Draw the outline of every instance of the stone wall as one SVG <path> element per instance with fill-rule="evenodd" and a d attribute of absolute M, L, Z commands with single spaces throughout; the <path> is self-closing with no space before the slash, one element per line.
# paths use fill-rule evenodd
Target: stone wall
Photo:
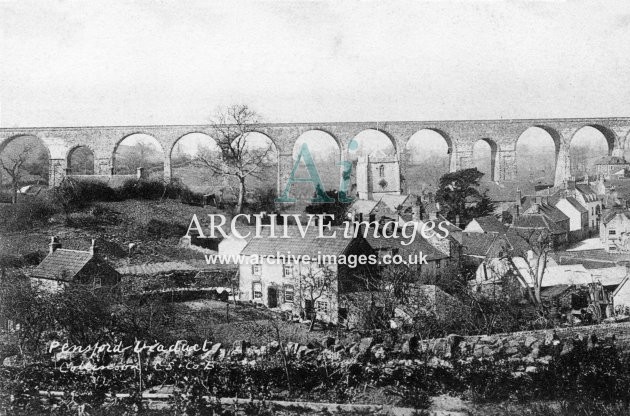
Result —
<path fill-rule="evenodd" d="M 451 335 L 440 339 L 421 340 L 413 335 L 406 335 L 395 341 L 388 333 L 357 339 L 353 342 L 341 341 L 331 337 L 320 343 L 316 341 L 306 345 L 292 342 L 283 345 L 285 356 L 294 359 L 315 362 L 324 362 L 328 365 L 346 366 L 360 363 L 388 367 L 427 365 L 434 367 L 452 368 L 455 363 L 464 364 L 479 360 L 486 360 L 510 365 L 518 371 L 535 372 L 541 367 L 547 366 L 556 358 L 572 352 L 577 346 L 587 351 L 597 346 L 609 347 L 616 345 L 626 353 L 630 344 L 630 323 L 624 323 L 552 330 L 531 331 L 485 336 L 467 336 Z M 175 352 L 147 355 L 145 361 L 147 366 L 155 368 L 175 358 L 187 356 L 199 365 L 219 362 L 247 365 L 254 365 L 278 355 L 282 347 L 276 340 L 264 345 L 255 346 L 245 341 L 236 341 L 232 346 L 219 343 L 208 343 L 205 351 L 193 351 L 182 348 Z M 135 353 L 114 355 L 113 363 L 119 362 L 124 363 L 134 359 Z M 80 354 L 56 353 L 52 358 L 56 361 L 76 357 Z M 179 347 L 187 345 L 185 341 Z"/>

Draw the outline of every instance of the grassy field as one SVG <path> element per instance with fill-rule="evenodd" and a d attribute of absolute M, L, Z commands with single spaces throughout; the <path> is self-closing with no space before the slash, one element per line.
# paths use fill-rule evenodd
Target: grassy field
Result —
<path fill-rule="evenodd" d="M 184 235 L 194 213 L 200 218 L 219 211 L 211 207 L 204 208 L 183 204 L 174 200 L 155 201 L 151 200 L 128 200 L 119 202 L 102 202 L 95 205 L 99 214 L 95 216 L 93 208 L 71 214 L 69 224 L 61 214 L 54 216 L 45 226 L 23 232 L 3 233 L 0 237 L 0 256 L 21 256 L 35 252 L 46 253 L 48 248 L 50 237 L 54 235 L 58 236 L 64 248 L 86 250 L 90 247 L 92 239 L 97 239 L 105 245 L 105 257 L 115 265 L 122 264 L 138 264 L 153 261 L 171 261 L 193 259 L 199 260 L 204 258 L 200 253 L 189 250 L 177 248 L 179 238 Z M 135 243 L 136 247 L 131 256 L 127 255 L 128 243 Z"/>

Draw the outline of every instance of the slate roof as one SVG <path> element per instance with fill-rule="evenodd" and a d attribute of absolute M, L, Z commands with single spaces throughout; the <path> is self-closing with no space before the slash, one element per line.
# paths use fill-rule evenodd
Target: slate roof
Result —
<path fill-rule="evenodd" d="M 525 214 L 516 218 L 510 228 L 511 229 L 516 231 L 520 229 L 531 230 L 541 230 L 545 229 L 554 234 L 562 234 L 566 232 L 559 226 L 544 214 Z"/>
<path fill-rule="evenodd" d="M 336 255 L 343 254 L 354 239 L 352 236 L 347 238 L 344 235 L 345 227 L 333 227 L 330 229 L 324 228 L 323 235 L 331 235 L 336 230 L 336 238 L 323 238 L 319 236 L 319 228 L 311 225 L 306 231 L 303 238 L 297 226 L 287 226 L 287 234 L 290 238 L 282 238 L 284 231 L 282 226 L 277 226 L 275 230 L 275 238 L 270 238 L 270 230 L 267 226 L 261 232 L 260 238 L 252 238 L 240 253 L 247 256 L 251 255 L 268 256 L 275 257 L 277 254 L 306 255 L 313 257 L 319 254 L 324 255 Z"/>
<path fill-rule="evenodd" d="M 159 262 L 157 263 L 151 263 L 127 266 L 117 268 L 116 271 L 122 275 L 150 275 L 162 273 L 166 273 L 176 271 L 193 271 L 197 269 L 183 262 Z"/>
<path fill-rule="evenodd" d="M 630 211 L 619 209 L 612 209 L 611 211 L 605 212 L 603 216 L 602 221 L 604 224 L 608 224 L 611 221 L 618 215 L 622 215 L 629 219 L 630 219 Z"/>
<path fill-rule="evenodd" d="M 501 233 L 506 231 L 508 228 L 495 217 L 490 215 L 476 218 L 472 220 L 477 222 L 484 232 L 496 232 Z"/>
<path fill-rule="evenodd" d="M 464 255 L 480 257 L 486 257 L 493 243 L 498 236 L 496 233 L 483 233 L 463 232 L 463 238 L 462 242 L 463 252 Z"/>
<path fill-rule="evenodd" d="M 615 156 L 604 156 L 595 163 L 598 165 L 624 165 L 629 163 L 624 159 L 626 158 Z"/>
<path fill-rule="evenodd" d="M 64 249 L 59 248 L 50 254 L 33 270 L 32 275 L 34 277 L 67 281 L 71 281 L 86 265 L 94 256 L 88 251 L 83 251 Z"/>
<path fill-rule="evenodd" d="M 576 184 L 575 187 L 577 191 L 581 193 L 586 202 L 593 202 L 597 201 L 597 195 L 589 185 L 583 184 Z"/>
<path fill-rule="evenodd" d="M 443 224 L 443 228 L 447 229 L 449 231 L 449 235 L 455 232 L 459 232 L 463 231 L 462 229 L 454 224 L 448 220 L 443 216 L 439 213 L 436 217 L 438 222 L 442 222 Z"/>
<path fill-rule="evenodd" d="M 442 252 L 436 248 L 430 243 L 417 231 L 414 241 L 407 245 L 402 245 L 403 242 L 408 243 L 406 242 L 410 239 L 401 237 L 399 232 L 397 238 L 374 237 L 373 229 L 370 229 L 370 231 L 366 238 L 366 240 L 371 247 L 375 250 L 384 249 L 398 249 L 400 255 L 404 255 L 422 252 L 422 254 L 427 256 L 427 260 L 435 260 L 449 258 L 448 254 Z"/>
<path fill-rule="evenodd" d="M 540 204 L 539 206 L 540 212 L 547 215 L 552 221 L 557 222 L 566 221 L 570 218 L 557 208 L 554 206 L 547 204 Z"/>
<path fill-rule="evenodd" d="M 578 200 L 573 197 L 566 197 L 567 201 L 571 203 L 579 212 L 584 213 L 588 213 L 588 209 L 582 205 Z"/>

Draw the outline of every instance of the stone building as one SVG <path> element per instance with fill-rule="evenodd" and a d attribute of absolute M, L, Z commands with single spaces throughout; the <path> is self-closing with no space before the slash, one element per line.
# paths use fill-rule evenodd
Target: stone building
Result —
<path fill-rule="evenodd" d="M 240 300 L 263 304 L 270 308 L 277 308 L 305 318 L 316 314 L 317 319 L 335 324 L 343 322 L 347 316 L 347 311 L 339 306 L 339 295 L 355 290 L 354 283 L 354 275 L 362 270 L 361 266 L 352 267 L 351 263 L 337 264 L 340 258 L 350 259 L 355 256 L 371 254 L 371 250 L 363 238 L 350 236 L 346 239 L 343 227 L 326 230 L 325 234 L 329 235 L 336 231 L 336 238 L 324 238 L 320 236 L 318 228 L 308 227 L 302 236 L 298 227 L 288 227 L 287 232 L 288 238 L 269 238 L 269 228 L 263 229 L 259 238 L 251 238 L 241 253 L 250 260 L 239 265 L 239 286 Z"/>
<path fill-rule="evenodd" d="M 33 287 L 51 292 L 56 292 L 60 291 L 69 284 L 81 284 L 95 290 L 110 289 L 120 283 L 121 276 L 116 270 L 98 255 L 95 246 L 95 240 L 93 240 L 90 249 L 86 251 L 63 249 L 57 237 L 52 237 L 49 246 L 49 253 L 39 265 L 31 272 L 30 279 Z"/>
<path fill-rule="evenodd" d="M 608 252 L 630 252 L 630 211 L 622 208 L 614 208 L 604 213 L 600 227 L 600 239 L 604 248 Z"/>
<path fill-rule="evenodd" d="M 387 155 L 379 151 L 366 156 L 359 158 L 356 169 L 357 187 L 358 198 L 365 200 L 377 200 L 386 195 L 401 195 L 401 182 L 400 165 L 397 155 Z"/>
<path fill-rule="evenodd" d="M 622 154 L 617 156 L 613 155 L 614 156 L 606 156 L 602 158 L 596 162 L 596 170 L 597 174 L 604 177 L 608 179 L 610 178 L 612 174 L 622 170 L 630 168 L 630 163 L 626 161 Z"/>

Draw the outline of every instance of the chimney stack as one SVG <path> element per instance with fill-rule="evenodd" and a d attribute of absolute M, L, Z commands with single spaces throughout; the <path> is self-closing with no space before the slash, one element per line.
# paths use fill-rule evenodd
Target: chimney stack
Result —
<path fill-rule="evenodd" d="M 52 236 L 51 239 L 51 241 L 49 245 L 49 254 L 51 254 L 57 250 L 58 249 L 62 247 L 61 243 L 59 241 L 57 236 Z"/>
<path fill-rule="evenodd" d="M 538 214 L 540 211 L 540 205 L 539 203 L 536 203 L 532 204 L 531 210 L 533 214 Z"/>
<path fill-rule="evenodd" d="M 92 239 L 92 241 L 91 246 L 89 250 L 90 254 L 94 255 L 96 250 L 95 247 L 96 240 L 94 239 Z"/>
<path fill-rule="evenodd" d="M 460 216 L 458 213 L 455 218 L 455 224 L 459 229 L 460 227 Z"/>
<path fill-rule="evenodd" d="M 420 206 L 418 205 L 413 205 L 412 208 L 412 220 L 415 221 L 419 221 L 421 220 L 420 211 Z"/>

